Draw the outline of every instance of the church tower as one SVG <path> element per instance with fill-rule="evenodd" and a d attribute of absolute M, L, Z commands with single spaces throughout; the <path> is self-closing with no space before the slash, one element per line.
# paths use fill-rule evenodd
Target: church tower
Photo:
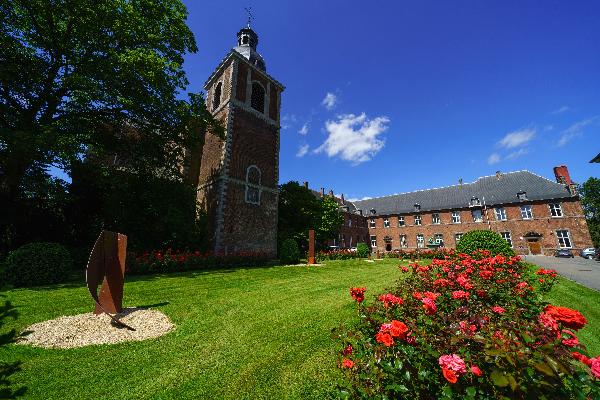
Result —
<path fill-rule="evenodd" d="M 280 122 L 280 99 L 284 86 L 267 74 L 264 59 L 256 50 L 258 43 L 258 35 L 248 25 L 237 33 L 237 46 L 228 53 L 205 83 L 206 103 L 208 108 L 225 129 L 225 135 L 222 140 L 214 135 L 207 135 L 203 150 L 198 182 L 198 198 L 201 208 L 208 216 L 211 247 L 216 253 L 262 252 L 274 257 L 277 250 L 278 195 Z"/>

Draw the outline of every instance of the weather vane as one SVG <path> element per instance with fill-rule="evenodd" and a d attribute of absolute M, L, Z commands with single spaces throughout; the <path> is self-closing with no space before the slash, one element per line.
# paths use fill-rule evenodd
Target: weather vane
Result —
<path fill-rule="evenodd" d="M 248 15 L 248 19 L 247 26 L 249 29 L 251 25 L 251 22 L 254 18 L 251 11 L 253 9 L 250 7 L 245 7 L 245 11 L 246 11 Z"/>

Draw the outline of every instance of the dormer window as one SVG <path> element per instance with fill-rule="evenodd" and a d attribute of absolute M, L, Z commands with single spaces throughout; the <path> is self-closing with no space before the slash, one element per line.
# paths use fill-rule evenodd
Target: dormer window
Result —
<path fill-rule="evenodd" d="M 373 207 L 371 210 L 370 208 L 370 213 L 373 215 L 377 214 L 376 213 L 376 211 Z"/>
<path fill-rule="evenodd" d="M 215 110 L 219 107 L 221 102 L 222 86 L 222 82 L 218 82 L 215 87 L 213 95 L 213 110 Z"/>
<path fill-rule="evenodd" d="M 415 212 L 419 212 L 421 209 L 421 205 L 419 203 L 415 203 L 414 206 L 414 210 Z"/>
<path fill-rule="evenodd" d="M 517 195 L 518 199 L 522 201 L 527 200 L 527 196 L 525 191 L 520 191 L 522 192 L 518 192 Z"/>
<path fill-rule="evenodd" d="M 261 84 L 257 82 L 253 82 L 252 84 L 251 103 L 251 107 L 261 113 L 264 113 L 265 91 Z"/>
<path fill-rule="evenodd" d="M 470 201 L 469 204 L 470 207 L 479 206 L 481 205 L 481 203 L 478 197 L 473 196 Z"/>

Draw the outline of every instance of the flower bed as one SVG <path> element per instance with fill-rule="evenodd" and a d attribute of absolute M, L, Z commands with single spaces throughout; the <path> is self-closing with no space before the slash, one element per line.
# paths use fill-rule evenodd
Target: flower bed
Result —
<path fill-rule="evenodd" d="M 394 250 L 389 252 L 381 253 L 380 256 L 384 258 L 394 258 L 412 260 L 412 261 L 420 259 L 443 259 L 447 256 L 450 256 L 454 254 L 453 250 L 440 249 L 436 250 L 423 249 L 421 250 Z M 319 251 L 316 255 L 317 261 L 332 260 L 342 260 L 360 258 L 364 258 L 359 255 L 358 252 L 347 249 L 342 249 L 338 250 Z"/>
<path fill-rule="evenodd" d="M 262 265 L 269 260 L 268 256 L 262 253 L 242 252 L 228 255 L 222 254 L 205 253 L 195 252 L 176 251 L 170 250 L 146 252 L 133 257 L 129 256 L 126 269 L 126 273 L 131 274 L 147 274 L 203 270 L 230 267 L 250 267 Z"/>
<path fill-rule="evenodd" d="M 345 384 L 340 388 L 342 396 L 389 398 L 407 397 L 425 399 L 454 398 L 600 398 L 600 357 L 590 358 L 575 333 L 588 322 L 578 311 L 542 303 L 540 295 L 549 291 L 556 280 L 556 271 L 543 269 L 533 273 L 516 257 L 490 256 L 485 252 L 479 252 L 471 256 L 460 254 L 441 260 L 433 260 L 430 265 L 411 264 L 400 268 L 407 276 L 392 289 L 379 295 L 366 306 L 364 286 L 349 290 L 357 305 L 359 319 L 352 328 L 342 327 L 334 330 L 334 337 L 341 342 L 338 364 L 345 374 Z"/>

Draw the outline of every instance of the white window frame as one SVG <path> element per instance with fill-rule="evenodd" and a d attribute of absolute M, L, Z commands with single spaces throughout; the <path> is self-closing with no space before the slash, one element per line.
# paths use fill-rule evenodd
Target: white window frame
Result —
<path fill-rule="evenodd" d="M 441 224 L 441 220 L 440 215 L 439 213 L 433 213 L 432 216 L 432 224 L 436 224 L 437 225 Z"/>
<path fill-rule="evenodd" d="M 424 235 L 422 234 L 417 234 L 416 237 L 417 244 L 417 248 L 424 248 Z"/>
<path fill-rule="evenodd" d="M 521 218 L 524 220 L 532 220 L 533 218 L 533 210 L 531 205 L 522 205 L 520 206 Z"/>
<path fill-rule="evenodd" d="M 376 223 L 375 218 L 370 218 L 369 225 L 370 228 L 376 228 Z"/>
<path fill-rule="evenodd" d="M 255 165 L 249 165 L 246 171 L 246 175 L 245 198 L 245 202 L 249 204 L 260 205 L 261 195 L 262 189 L 261 191 L 262 174 L 261 170 Z M 249 182 L 249 174 L 252 169 L 256 169 L 258 172 L 258 184 L 253 183 Z M 257 192 L 257 200 L 255 201 L 249 199 L 249 193 L 254 190 L 258 191 Z"/>
<path fill-rule="evenodd" d="M 390 228 L 390 223 L 389 218 L 384 218 L 383 223 L 384 228 Z"/>
<path fill-rule="evenodd" d="M 400 247 L 403 248 L 407 248 L 408 246 L 407 236 L 406 234 L 402 234 L 401 236 L 400 234 Z"/>
<path fill-rule="evenodd" d="M 464 233 L 458 232 L 460 233 L 455 233 L 454 236 L 455 244 L 458 244 L 462 238 L 463 234 Z"/>
<path fill-rule="evenodd" d="M 456 224 L 460 224 L 461 222 L 461 215 L 460 211 L 453 211 L 452 214 L 452 222 Z"/>
<path fill-rule="evenodd" d="M 375 235 L 371 235 L 370 238 L 371 243 L 371 247 L 373 248 L 377 247 L 377 237 Z"/>
<path fill-rule="evenodd" d="M 478 223 L 482 223 L 483 221 L 483 213 L 481 209 L 473 209 L 471 211 L 473 222 Z M 475 213 L 478 212 L 480 217 L 481 218 L 477 219 L 475 217 Z"/>
<path fill-rule="evenodd" d="M 404 216 L 398 216 L 398 226 L 401 227 L 405 226 L 405 223 Z"/>
<path fill-rule="evenodd" d="M 511 233 L 508 231 L 502 231 L 504 232 L 500 232 L 500 234 L 505 241 L 509 244 L 512 249 L 513 246 Z"/>
<path fill-rule="evenodd" d="M 421 226 L 422 222 L 421 220 L 421 216 L 419 215 L 415 215 L 414 218 L 414 225 L 417 226 Z"/>
<path fill-rule="evenodd" d="M 562 218 L 564 215 L 561 203 L 549 203 L 550 214 L 552 218 Z M 558 215 L 553 215 L 556 214 Z"/>
<path fill-rule="evenodd" d="M 437 234 L 434 234 L 434 242 L 438 244 L 444 242 L 443 238 L 443 234 L 439 233 L 435 233 Z"/>
<path fill-rule="evenodd" d="M 494 209 L 495 213 L 496 220 L 501 221 L 505 221 L 507 220 L 507 216 L 506 211 L 504 207 L 497 207 Z"/>
<path fill-rule="evenodd" d="M 558 229 L 560 230 L 556 230 L 556 235 L 559 248 L 564 249 L 571 249 L 572 247 L 572 239 L 570 233 L 570 231 L 566 229 Z M 566 233 L 566 237 L 561 233 Z M 565 238 L 568 242 L 568 246 L 565 240 Z"/>

